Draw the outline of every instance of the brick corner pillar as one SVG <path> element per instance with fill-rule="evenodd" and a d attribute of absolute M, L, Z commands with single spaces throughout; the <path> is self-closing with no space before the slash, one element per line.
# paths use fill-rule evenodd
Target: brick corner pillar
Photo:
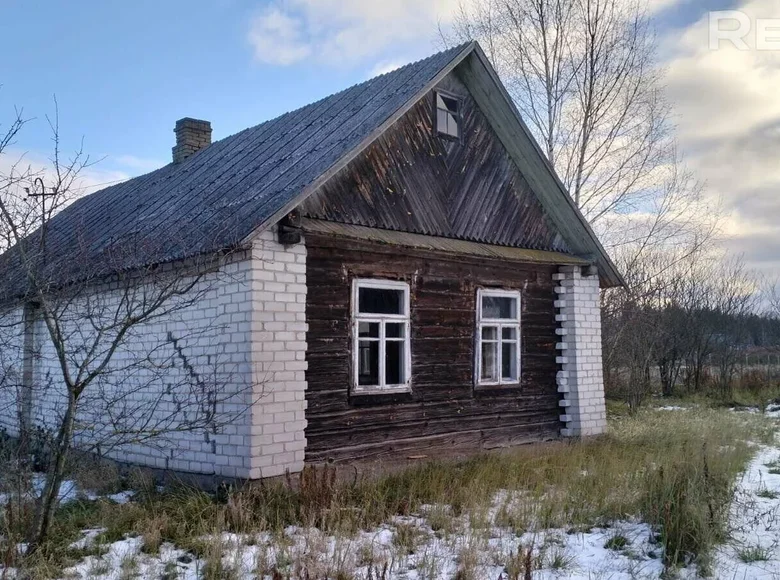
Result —
<path fill-rule="evenodd" d="M 601 434 L 606 430 L 606 413 L 603 378 L 601 328 L 601 318 L 598 275 L 584 276 L 580 266 L 562 266 L 553 277 L 557 284 L 555 290 L 557 297 L 555 304 L 557 310 L 556 319 L 558 325 L 557 362 L 559 366 L 558 377 L 558 390 L 562 397 L 560 404 L 563 409 L 561 420 L 564 424 L 560 434 L 564 436 L 585 436 Z"/>
<path fill-rule="evenodd" d="M 252 341 L 255 392 L 252 407 L 250 479 L 264 478 L 302 471 L 304 465 L 306 442 L 306 358 L 307 344 L 306 297 L 307 291 L 305 242 L 284 246 L 276 241 L 276 227 L 261 233 L 254 241 L 252 254 L 253 268 Z"/>

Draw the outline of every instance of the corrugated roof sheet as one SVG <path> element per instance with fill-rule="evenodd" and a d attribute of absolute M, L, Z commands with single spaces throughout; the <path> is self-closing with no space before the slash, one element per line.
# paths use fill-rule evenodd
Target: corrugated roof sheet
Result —
<path fill-rule="evenodd" d="M 49 225 L 47 260 L 50 268 L 58 268 L 57 279 L 69 280 L 88 264 L 91 276 L 177 259 L 227 248 L 239 243 L 275 214 L 391 117 L 402 106 L 419 92 L 469 45 L 461 45 L 408 65 L 216 142 L 185 160 L 94 193 L 74 203 L 54 218 Z M 6 262 L 13 258 L 6 253 L 3 270 L 17 274 L 16 280 L 5 280 L 18 291 L 24 279 L 23 271 Z"/>
<path fill-rule="evenodd" d="M 589 261 L 564 253 L 494 245 L 442 237 L 387 230 L 322 220 L 304 219 L 303 224 L 304 232 L 332 235 L 424 250 L 438 251 L 455 254 L 463 254 L 495 259 L 563 265 L 587 265 Z"/>
<path fill-rule="evenodd" d="M 504 96 L 499 108 L 507 109 L 522 133 L 506 137 L 510 140 L 533 139 L 477 43 L 467 43 L 413 63 L 221 140 L 184 160 L 100 191 L 75 202 L 49 222 L 44 279 L 56 283 L 99 277 L 113 273 L 235 247 L 322 183 L 384 129 L 400 113 L 445 73 L 471 56 L 472 67 L 484 67 L 483 76 L 473 77 L 483 94 Z M 555 187 L 539 201 L 560 213 L 558 227 L 567 242 L 579 240 L 580 253 L 593 253 L 611 285 L 623 283 L 619 273 L 568 196 L 538 147 L 532 143 Z M 0 301 L 24 292 L 26 284 L 25 270 L 18 261 L 18 251 L 11 250 L 0 256 Z M 530 169 L 520 159 L 521 172 Z"/>

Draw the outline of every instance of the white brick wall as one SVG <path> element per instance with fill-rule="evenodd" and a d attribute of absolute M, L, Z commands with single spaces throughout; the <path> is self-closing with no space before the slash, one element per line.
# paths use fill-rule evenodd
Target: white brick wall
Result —
<path fill-rule="evenodd" d="M 302 470 L 306 443 L 305 433 L 306 387 L 306 333 L 308 329 L 306 321 L 306 250 L 304 242 L 286 248 L 277 243 L 273 231 L 264 231 L 254 240 L 252 255 L 252 319 L 251 324 L 253 348 L 252 362 L 256 399 L 263 402 L 253 406 L 251 416 L 250 459 L 249 478 L 279 476 L 287 470 L 294 472 Z"/>
<path fill-rule="evenodd" d="M 557 283 L 556 292 L 558 296 L 556 301 L 559 341 L 557 346 L 560 369 L 558 373 L 558 389 L 562 396 L 561 404 L 562 410 L 561 420 L 565 425 L 561 433 L 565 436 L 585 436 L 603 433 L 606 427 L 606 416 L 603 381 L 601 329 L 601 318 L 598 275 L 582 276 L 580 267 L 564 266 L 552 277 Z"/>
<path fill-rule="evenodd" d="M 77 443 L 89 442 L 96 434 L 106 410 L 145 409 L 150 400 L 160 399 L 161 380 L 151 380 L 141 368 L 123 374 L 120 368 L 148 352 L 150 344 L 165 343 L 169 332 L 179 337 L 190 364 L 201 374 L 208 375 L 220 386 L 217 428 L 171 434 L 151 442 L 124 444 L 105 453 L 120 460 L 154 467 L 229 477 L 250 478 L 264 477 L 302 469 L 305 445 L 306 253 L 303 243 L 286 248 L 275 242 L 272 230 L 258 235 L 250 250 L 224 266 L 221 272 L 205 279 L 194 292 L 204 293 L 196 303 L 168 317 L 134 329 L 135 334 L 111 360 L 118 370 L 114 378 L 90 390 L 80 411 Z M 15 436 L 18 432 L 16 399 L 22 368 L 22 307 L 0 318 L 0 424 Z M 39 348 L 34 362 L 33 423 L 51 429 L 62 415 L 65 390 L 58 384 L 59 368 L 43 322 L 39 322 L 35 331 Z M 180 366 L 166 369 L 165 388 L 176 390 L 185 371 Z M 176 399 L 168 397 L 154 407 L 153 420 L 170 414 Z M 86 332 L 76 308 L 71 328 L 78 332 Z M 98 300 L 111 304 L 111 292 L 102 292 Z M 126 395 L 121 404 L 112 400 L 118 391 Z"/>

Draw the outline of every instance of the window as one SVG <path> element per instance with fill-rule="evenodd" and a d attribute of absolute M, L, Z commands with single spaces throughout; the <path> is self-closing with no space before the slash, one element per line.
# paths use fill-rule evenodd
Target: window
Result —
<path fill-rule="evenodd" d="M 410 377 L 409 302 L 409 286 L 404 282 L 362 279 L 353 281 L 353 352 L 354 388 L 355 392 L 368 391 L 405 391 L 409 389 Z"/>
<path fill-rule="evenodd" d="M 478 312 L 476 371 L 477 385 L 498 385 L 519 383 L 520 371 L 520 293 L 513 291 L 489 290 L 479 290 L 477 300 Z"/>
<path fill-rule="evenodd" d="M 449 138 L 458 139 L 460 134 L 459 128 L 460 120 L 460 103 L 457 99 L 438 92 L 436 94 L 436 128 L 438 134 Z"/>

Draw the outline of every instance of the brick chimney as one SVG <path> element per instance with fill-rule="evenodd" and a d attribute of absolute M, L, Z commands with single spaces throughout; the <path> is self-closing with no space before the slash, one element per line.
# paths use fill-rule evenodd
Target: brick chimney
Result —
<path fill-rule="evenodd" d="M 210 122 L 208 121 L 186 117 L 177 121 L 174 130 L 176 137 L 176 145 L 172 148 L 173 162 L 180 163 L 193 154 L 211 144 L 211 135 L 212 131 Z"/>

